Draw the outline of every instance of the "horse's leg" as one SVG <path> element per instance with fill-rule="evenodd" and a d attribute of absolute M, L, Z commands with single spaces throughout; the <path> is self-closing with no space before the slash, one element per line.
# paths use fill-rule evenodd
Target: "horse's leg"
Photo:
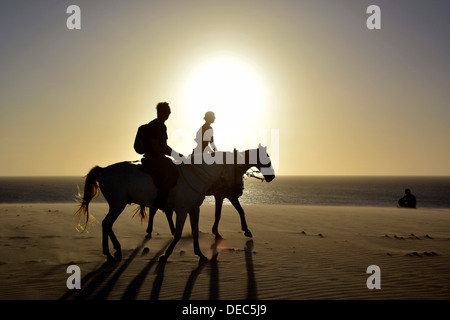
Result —
<path fill-rule="evenodd" d="M 114 257 L 116 260 L 117 261 L 121 261 L 122 259 L 122 255 L 121 246 L 119 242 L 112 229 L 112 224 L 111 226 L 110 233 L 109 235 L 112 242 L 113 246 L 115 250 Z M 117 216 L 116 219 L 118 216 L 117 214 Z M 116 220 L 115 218 L 114 221 Z"/>
<path fill-rule="evenodd" d="M 168 221 L 172 236 L 173 235 L 175 234 L 175 227 L 173 221 L 173 211 L 172 209 L 168 209 L 165 213 Z"/>
<path fill-rule="evenodd" d="M 150 207 L 150 209 L 148 225 L 146 232 L 147 232 L 146 238 L 151 238 L 152 231 L 153 229 L 153 225 L 154 217 L 157 211 L 157 208 Z"/>
<path fill-rule="evenodd" d="M 102 223 L 102 243 L 103 253 L 106 257 L 108 262 L 112 262 L 115 261 L 114 257 L 110 254 L 109 247 L 109 237 L 107 227 L 106 218 L 105 218 Z"/>
<path fill-rule="evenodd" d="M 245 215 L 244 211 L 237 197 L 230 197 L 228 198 L 234 207 L 235 207 L 238 212 L 240 216 L 241 222 L 241 227 L 244 232 L 244 235 L 248 237 L 252 237 L 252 234 L 250 230 L 249 230 L 246 222 Z"/>
<path fill-rule="evenodd" d="M 202 253 L 200 249 L 199 242 L 199 216 L 200 208 L 198 207 L 189 212 L 191 227 L 192 232 L 194 249 L 194 253 L 200 257 L 200 261 L 208 261 L 208 260 Z"/>
<path fill-rule="evenodd" d="M 102 234 L 103 254 L 105 254 L 108 262 L 115 261 L 120 261 L 122 257 L 120 244 L 115 235 L 112 229 L 112 225 L 116 220 L 125 207 L 126 206 L 120 206 L 114 207 L 110 206 L 110 210 L 102 222 Z M 108 244 L 108 237 L 110 238 L 116 251 L 114 257 L 110 254 Z"/>
<path fill-rule="evenodd" d="M 187 211 L 183 210 L 182 211 L 176 212 L 176 227 L 175 231 L 174 238 L 169 246 L 166 250 L 165 254 L 159 259 L 163 262 L 166 261 L 173 251 L 177 243 L 181 238 L 183 229 L 187 216 Z"/>
<path fill-rule="evenodd" d="M 217 239 L 221 239 L 222 238 L 218 231 L 218 227 L 221 216 L 222 207 L 224 199 L 225 198 L 221 195 L 215 195 L 215 220 L 212 229 L 213 234 L 215 235 Z"/>

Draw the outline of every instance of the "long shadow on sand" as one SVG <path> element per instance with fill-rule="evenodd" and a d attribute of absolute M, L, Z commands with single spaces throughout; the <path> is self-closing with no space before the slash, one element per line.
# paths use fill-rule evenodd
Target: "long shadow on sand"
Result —
<path fill-rule="evenodd" d="M 197 279 L 207 265 L 209 265 L 210 276 L 209 289 L 209 300 L 218 300 L 220 297 L 219 281 L 220 277 L 219 275 L 218 254 L 217 248 L 222 240 L 216 240 L 211 247 L 213 254 L 213 256 L 209 263 L 200 262 L 198 266 L 191 273 L 185 287 L 182 299 L 185 300 L 189 300 Z M 257 300 L 257 288 L 253 265 L 253 240 L 247 240 L 245 248 L 245 256 L 247 275 L 248 280 L 247 283 L 247 300 Z"/>
<path fill-rule="evenodd" d="M 65 294 L 58 300 L 65 300 L 69 299 L 73 296 L 75 296 L 74 300 L 75 299 L 85 299 L 89 297 L 95 290 L 103 284 L 111 273 L 117 268 L 118 264 L 114 264 L 106 262 L 105 261 L 98 269 L 93 271 L 89 273 L 81 279 L 82 289 L 81 291 L 75 290 L 70 290 Z M 89 283 L 85 288 L 84 284 L 89 282 Z"/>
<path fill-rule="evenodd" d="M 93 298 L 98 300 L 102 300 L 107 299 L 108 296 L 114 287 L 117 281 L 137 255 L 138 253 L 142 251 L 142 249 L 146 243 L 149 239 L 144 239 L 140 246 L 139 246 L 134 250 L 130 256 L 121 266 L 117 271 L 109 280 L 103 287 Z"/>
<path fill-rule="evenodd" d="M 91 272 L 81 279 L 82 291 L 77 291 L 71 290 L 61 297 L 60 300 L 66 300 L 76 294 L 74 299 L 79 300 L 83 300 L 87 299 L 100 287 L 102 287 L 98 293 L 92 299 L 106 299 L 114 287 L 117 281 L 146 243 L 150 239 L 144 239 L 144 241 L 136 248 L 125 262 L 119 267 L 119 263 L 114 263 L 106 262 L 101 265 L 100 268 Z M 118 269 L 110 279 L 105 283 L 108 278 L 118 267 Z"/>
<path fill-rule="evenodd" d="M 127 300 L 131 300 L 135 299 L 144 281 L 153 265 L 157 262 L 159 258 L 165 251 L 172 241 L 173 240 L 169 240 L 153 257 L 146 265 L 138 275 L 131 281 L 121 299 Z M 162 284 L 162 279 L 161 282 Z"/>
<path fill-rule="evenodd" d="M 89 273 L 81 280 L 82 286 L 82 290 L 70 290 L 60 298 L 60 300 L 73 299 L 77 300 L 92 299 L 100 300 L 107 299 L 109 295 L 124 272 L 144 246 L 149 239 L 145 239 L 130 255 L 122 264 L 116 263 L 104 263 L 96 270 Z M 164 278 L 166 263 L 158 260 L 170 244 L 172 240 L 170 239 L 150 260 L 141 271 L 139 274 L 134 277 L 127 287 L 121 298 L 125 300 L 135 300 L 150 271 L 156 263 L 157 266 L 155 272 L 156 276 L 154 280 L 150 296 L 150 300 L 158 300 L 159 298 Z M 218 247 L 221 240 L 217 240 L 210 245 L 214 257 L 208 262 L 200 262 L 196 268 L 191 273 L 185 286 L 182 298 L 184 300 L 189 300 L 198 277 L 208 265 L 209 277 L 209 300 L 218 300 L 220 297 L 220 282 L 218 256 Z M 244 248 L 247 276 L 247 294 L 246 299 L 251 300 L 255 300 L 258 296 L 253 264 L 253 240 L 248 240 Z"/>
<path fill-rule="evenodd" d="M 189 277 L 185 287 L 182 299 L 185 300 L 189 300 L 195 283 L 198 277 L 206 266 L 206 262 L 199 262 L 199 265 L 193 270 L 192 271 Z"/>
<path fill-rule="evenodd" d="M 253 265 L 253 240 L 248 240 L 246 243 L 245 251 L 245 255 L 247 274 L 248 281 L 247 284 L 247 299 L 250 300 L 256 300 L 257 298 L 257 289 L 256 282 Z"/>
<path fill-rule="evenodd" d="M 166 263 L 166 261 L 159 261 L 155 271 L 156 275 L 155 279 L 154 280 L 150 297 L 150 300 L 158 300 L 164 278 L 164 274 Z"/>

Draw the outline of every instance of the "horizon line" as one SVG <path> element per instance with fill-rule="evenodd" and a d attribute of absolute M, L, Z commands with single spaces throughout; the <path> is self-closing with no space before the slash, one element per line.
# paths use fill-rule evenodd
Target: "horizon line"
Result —
<path fill-rule="evenodd" d="M 441 175 L 435 174 L 416 174 L 412 175 L 408 174 L 401 174 L 397 175 L 391 174 L 276 174 L 277 177 L 281 176 L 288 177 L 348 177 L 446 177 L 450 178 L 450 175 L 445 174 Z M 63 174 L 57 175 L 42 175 L 36 174 L 38 175 L 0 175 L 0 178 L 42 178 L 51 177 L 55 178 L 62 177 L 60 178 L 66 177 L 64 178 L 77 177 L 83 177 L 87 174 L 73 175 L 67 175 Z"/>

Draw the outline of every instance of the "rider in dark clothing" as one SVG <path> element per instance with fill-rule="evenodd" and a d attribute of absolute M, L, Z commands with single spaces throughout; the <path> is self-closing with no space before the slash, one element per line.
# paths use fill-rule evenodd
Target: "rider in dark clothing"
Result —
<path fill-rule="evenodd" d="M 165 211 L 168 196 L 171 189 L 175 186 L 179 174 L 176 166 L 170 158 L 166 157 L 172 155 L 173 149 L 167 145 L 168 136 L 165 121 L 168 119 L 171 112 L 169 104 L 166 102 L 160 102 L 157 106 L 157 118 L 150 122 L 146 129 L 144 141 L 145 154 L 142 163 L 151 174 L 153 178 L 154 183 L 158 190 L 154 205 L 158 208 Z"/>

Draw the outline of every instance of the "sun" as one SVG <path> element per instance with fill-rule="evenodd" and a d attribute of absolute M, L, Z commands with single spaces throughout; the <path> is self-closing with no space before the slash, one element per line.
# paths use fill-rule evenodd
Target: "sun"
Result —
<path fill-rule="evenodd" d="M 203 117 L 206 111 L 214 111 L 216 120 L 213 126 L 216 139 L 219 149 L 227 148 L 242 147 L 247 137 L 254 136 L 260 122 L 264 117 L 268 99 L 268 89 L 261 71 L 257 65 L 245 57 L 228 54 L 221 54 L 201 60 L 192 68 L 186 80 L 183 96 L 183 103 L 189 111 L 187 116 L 190 122 L 198 124 L 203 121 Z"/>

